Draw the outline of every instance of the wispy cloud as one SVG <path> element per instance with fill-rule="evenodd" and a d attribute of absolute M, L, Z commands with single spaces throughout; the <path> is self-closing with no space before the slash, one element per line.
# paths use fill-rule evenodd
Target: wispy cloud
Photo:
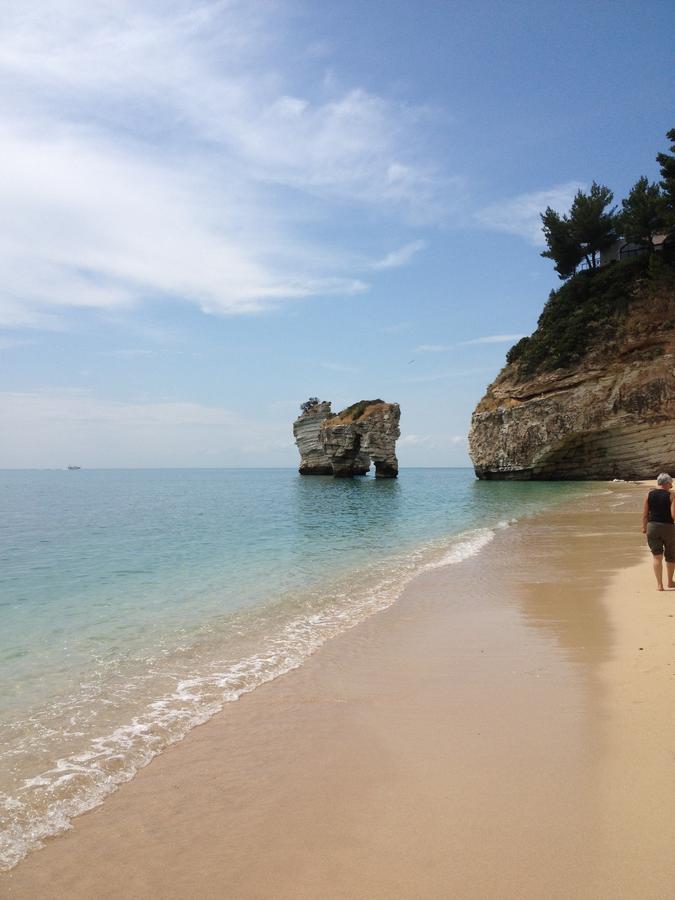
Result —
<path fill-rule="evenodd" d="M 523 337 L 523 334 L 500 334 L 484 336 L 451 344 L 421 344 L 414 348 L 412 352 L 417 353 L 444 353 L 456 348 L 466 346 L 498 344 L 507 343 L 511 343 Z"/>
<path fill-rule="evenodd" d="M 18 392 L 0 392 L 0 415 L 7 440 L 0 443 L 0 467 L 59 467 L 70 463 L 118 466 L 160 466 L 202 464 L 245 464 L 289 445 L 288 424 L 256 422 L 229 410 L 216 406 L 181 401 L 129 402 L 106 400 L 89 391 L 57 388 Z"/>
<path fill-rule="evenodd" d="M 291 88 L 297 81 L 290 61 L 302 54 L 287 32 L 284 5 L 263 0 L 161 4 L 152 0 L 101 4 L 73 0 L 57 10 L 49 0 L 5 5 L 0 13 L 0 75 L 5 87 L 0 105 L 0 200 L 4 209 L 0 259 L 3 276 L 0 323 L 54 328 L 63 308 L 125 309 L 147 298 L 188 301 L 211 313 L 251 313 L 293 298 L 364 291 L 367 285 L 349 270 L 353 257 L 339 246 L 319 242 L 309 221 L 351 203 L 403 219 L 434 220 L 443 210 L 437 201 L 439 178 L 423 139 L 429 111 L 393 101 L 362 88 L 318 80 L 302 97 Z M 397 253 L 411 256 L 418 248 L 410 244 Z"/>
<path fill-rule="evenodd" d="M 421 240 L 417 240 L 403 246 L 396 250 L 391 252 L 378 261 L 372 264 L 372 268 L 378 270 L 382 270 L 400 267 L 406 265 L 412 260 L 413 256 L 423 249 L 427 244 Z"/>
<path fill-rule="evenodd" d="M 450 350 L 452 345 L 436 344 L 422 344 L 414 348 L 412 352 L 421 353 L 436 353 L 445 352 Z"/>
<path fill-rule="evenodd" d="M 479 368 L 460 370 L 455 370 L 425 374 L 398 379 L 397 383 L 404 384 L 430 383 L 438 381 L 448 380 L 458 378 L 474 375 L 481 375 L 494 372 L 491 368 Z"/>
<path fill-rule="evenodd" d="M 523 237 L 536 246 L 543 246 L 545 242 L 541 226 L 540 214 L 549 206 L 561 212 L 567 211 L 577 190 L 585 186 L 579 182 L 573 181 L 542 191 L 522 194 L 515 197 L 505 199 L 485 207 L 475 213 L 475 219 L 483 226 L 490 229 L 505 232 Z"/>
<path fill-rule="evenodd" d="M 426 435 L 408 434 L 401 437 L 398 442 L 399 446 L 408 446 L 415 447 L 432 445 L 433 439 L 431 435 Z"/>
<path fill-rule="evenodd" d="M 492 344 L 496 344 L 511 343 L 520 339 L 525 336 L 522 334 L 499 334 L 480 337 L 461 342 L 460 346 L 466 346 Z"/>
<path fill-rule="evenodd" d="M 416 434 L 408 434 L 401 437 L 398 442 L 398 446 L 417 448 L 436 449 L 464 444 L 467 440 L 466 435 L 446 435 L 426 434 L 422 435 Z"/>

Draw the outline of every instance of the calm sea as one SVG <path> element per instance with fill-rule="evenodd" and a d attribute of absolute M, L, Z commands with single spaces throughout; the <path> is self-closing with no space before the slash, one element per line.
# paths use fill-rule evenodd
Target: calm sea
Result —
<path fill-rule="evenodd" d="M 48 835 L 67 827 L 73 815 L 92 807 L 172 742 L 244 693 L 296 667 L 326 640 L 395 601 L 405 584 L 424 567 L 453 565 L 487 545 L 498 527 L 589 488 L 588 484 L 483 483 L 467 469 L 403 469 L 398 480 L 302 478 L 293 470 L 3 471 L 0 479 L 0 868 L 10 867 Z"/>

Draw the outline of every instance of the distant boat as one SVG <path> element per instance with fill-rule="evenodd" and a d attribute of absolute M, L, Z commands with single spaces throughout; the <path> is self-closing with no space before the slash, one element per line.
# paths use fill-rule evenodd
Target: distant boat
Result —
<path fill-rule="evenodd" d="M 80 470 L 81 468 L 80 466 L 76 465 L 70 465 L 66 468 L 69 470 Z"/>

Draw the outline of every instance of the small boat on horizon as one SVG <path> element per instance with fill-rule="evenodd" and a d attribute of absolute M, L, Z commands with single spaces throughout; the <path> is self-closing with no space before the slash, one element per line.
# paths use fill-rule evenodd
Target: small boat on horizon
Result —
<path fill-rule="evenodd" d="M 68 465 L 67 468 L 69 470 L 79 470 L 82 468 L 78 465 Z"/>

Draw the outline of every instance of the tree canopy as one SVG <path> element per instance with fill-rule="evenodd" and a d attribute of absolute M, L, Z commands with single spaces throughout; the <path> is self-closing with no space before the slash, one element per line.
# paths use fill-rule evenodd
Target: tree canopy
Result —
<path fill-rule="evenodd" d="M 547 248 L 541 255 L 552 260 L 559 277 L 564 280 L 575 274 L 579 265 L 585 260 L 587 270 L 594 270 L 599 267 L 601 254 L 621 236 L 629 243 L 636 244 L 651 252 L 654 248 L 653 238 L 658 234 L 675 230 L 675 127 L 667 133 L 671 152 L 657 153 L 656 160 L 660 164 L 661 183 L 651 182 L 644 176 L 640 177 L 621 204 L 621 211 L 617 216 L 612 190 L 594 181 L 589 192 L 578 190 L 567 214 L 561 214 L 549 207 L 541 214 L 542 226 Z"/>
<path fill-rule="evenodd" d="M 594 181 L 589 192 L 578 190 L 572 203 L 569 214 L 561 216 L 550 207 L 541 216 L 547 248 L 541 255 L 554 261 L 556 270 L 562 279 L 570 277 L 576 270 L 581 261 L 585 260 L 589 269 L 595 269 L 599 264 L 599 253 L 610 246 L 616 239 L 616 207 L 608 208 L 613 200 L 613 194 L 610 189 Z"/>
<path fill-rule="evenodd" d="M 634 185 L 627 198 L 622 201 L 622 211 L 619 217 L 619 227 L 626 241 L 647 247 L 651 251 L 653 247 L 653 239 L 655 235 L 663 231 L 667 224 L 667 198 L 662 192 L 658 183 L 650 183 L 647 178 L 643 176 Z"/>
<path fill-rule="evenodd" d="M 662 180 L 660 184 L 666 199 L 668 226 L 669 230 L 675 228 L 675 128 L 666 133 L 671 145 L 670 147 L 671 153 L 658 153 L 656 159 L 660 166 Z"/>
<path fill-rule="evenodd" d="M 552 259 L 555 264 L 555 269 L 561 279 L 566 279 L 574 273 L 582 258 L 582 254 L 578 245 L 571 235 L 569 218 L 565 215 L 561 217 L 558 213 L 549 206 L 541 216 L 544 234 L 548 249 L 540 255 Z"/>

